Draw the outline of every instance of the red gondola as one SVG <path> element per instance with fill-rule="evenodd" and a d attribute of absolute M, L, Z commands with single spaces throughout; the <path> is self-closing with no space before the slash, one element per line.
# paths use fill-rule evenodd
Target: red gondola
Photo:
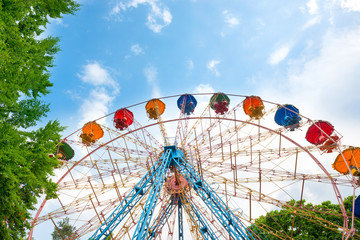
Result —
<path fill-rule="evenodd" d="M 133 123 L 134 117 L 132 112 L 125 108 L 117 110 L 114 116 L 114 124 L 115 128 L 120 129 L 118 130 L 123 130 L 130 126 Z"/>
<path fill-rule="evenodd" d="M 306 140 L 315 145 L 319 145 L 323 144 L 326 140 L 328 140 L 330 135 L 332 134 L 334 130 L 334 126 L 329 123 L 330 122 L 324 121 L 318 121 L 316 122 L 308 128 L 306 135 Z"/>

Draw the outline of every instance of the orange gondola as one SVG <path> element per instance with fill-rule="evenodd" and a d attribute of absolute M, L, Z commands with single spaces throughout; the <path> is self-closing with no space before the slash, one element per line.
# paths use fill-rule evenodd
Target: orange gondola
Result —
<path fill-rule="evenodd" d="M 252 118 L 259 119 L 264 115 L 263 110 L 264 110 L 264 106 L 263 102 L 260 97 L 256 96 L 249 96 L 251 97 L 246 97 L 246 98 L 243 102 L 243 107 L 245 114 L 246 114 Z"/>
<path fill-rule="evenodd" d="M 157 99 L 153 99 L 149 101 L 148 102 L 145 107 L 146 110 L 149 118 L 152 119 L 156 120 L 157 119 L 164 113 L 165 109 L 165 105 L 161 100 Z"/>
<path fill-rule="evenodd" d="M 333 164 L 332 165 L 335 170 L 342 174 L 348 174 L 350 169 L 353 175 L 357 176 L 360 175 L 359 170 L 358 172 L 360 165 L 360 148 L 358 147 L 352 147 L 345 149 L 342 153 L 337 156 Z"/>
<path fill-rule="evenodd" d="M 95 122 L 87 122 L 82 129 L 82 133 L 80 136 L 81 140 L 82 138 L 82 143 L 89 146 L 90 145 L 98 140 L 103 137 L 104 133 L 104 132 L 100 125 Z"/>

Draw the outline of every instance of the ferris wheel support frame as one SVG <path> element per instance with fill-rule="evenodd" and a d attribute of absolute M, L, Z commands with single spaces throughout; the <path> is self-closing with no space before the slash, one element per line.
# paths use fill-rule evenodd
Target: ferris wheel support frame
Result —
<path fill-rule="evenodd" d="M 254 239 L 246 229 L 222 200 L 211 188 L 186 159 L 182 151 L 173 146 L 165 146 L 164 152 L 156 164 L 134 188 L 130 193 L 120 204 L 106 220 L 90 238 L 92 240 L 106 239 L 116 227 L 144 195 L 152 184 L 152 188 L 132 239 L 144 239 L 147 237 L 151 218 L 163 184 L 165 179 L 166 172 L 170 165 L 174 165 L 185 178 L 190 185 L 199 195 L 204 202 L 218 219 L 233 239 L 249 239 L 249 236 Z M 210 239 L 215 239 L 213 232 L 205 225 L 200 229 L 204 237 L 209 235 Z M 178 235 L 182 238 L 182 227 L 178 228 L 181 233 Z M 202 220 L 198 212 L 197 216 L 199 220 Z M 200 221 L 203 225 L 206 223 L 204 221 Z M 182 226 L 182 220 L 178 221 Z M 191 206 L 195 209 L 197 207 Z"/>

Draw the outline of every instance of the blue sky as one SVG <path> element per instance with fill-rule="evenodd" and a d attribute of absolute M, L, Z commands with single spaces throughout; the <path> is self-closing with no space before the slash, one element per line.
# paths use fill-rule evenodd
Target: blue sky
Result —
<path fill-rule="evenodd" d="M 156 97 L 199 92 L 221 92 L 245 95 L 257 95 L 266 100 L 283 104 L 292 104 L 300 109 L 300 113 L 312 119 L 328 120 L 334 125 L 336 130 L 343 135 L 342 144 L 360 146 L 359 134 L 360 74 L 360 2 L 356 0 L 257 1 L 239 0 L 218 1 L 210 0 L 81 0 L 82 7 L 75 15 L 53 20 L 43 35 L 59 36 L 61 51 L 56 56 L 55 67 L 51 68 L 51 80 L 54 84 L 50 94 L 44 99 L 50 103 L 51 111 L 48 115 L 47 120 L 59 119 L 62 125 L 68 126 L 64 136 L 80 128 L 83 124 L 121 108 Z"/>
<path fill-rule="evenodd" d="M 317 119 L 326 118 L 330 121 L 346 122 L 344 128 L 349 125 L 355 127 L 360 115 L 356 109 L 360 99 L 358 92 L 360 81 L 360 51 L 359 47 L 360 33 L 360 2 L 351 0 L 319 1 L 314 0 L 304 1 L 208 1 L 194 0 L 183 1 L 137 0 L 124 1 L 114 0 L 109 1 L 81 0 L 82 7 L 74 16 L 66 16 L 62 19 L 52 20 L 45 33 L 60 37 L 61 52 L 57 54 L 51 78 L 54 85 L 52 93 L 45 98 L 52 104 L 48 119 L 57 119 L 69 127 L 67 132 L 71 132 L 89 119 L 94 119 L 116 109 L 155 97 L 200 91 L 218 91 L 248 95 L 258 95 L 267 100 L 282 103 L 290 103 L 299 107 L 306 116 Z"/>

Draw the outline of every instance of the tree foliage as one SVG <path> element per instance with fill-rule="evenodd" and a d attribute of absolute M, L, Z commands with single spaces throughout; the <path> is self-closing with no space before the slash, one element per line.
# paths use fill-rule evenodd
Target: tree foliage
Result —
<path fill-rule="evenodd" d="M 30 228 L 30 215 L 29 210 L 33 210 L 37 197 L 44 193 L 49 198 L 55 197 L 56 184 L 51 181 L 49 177 L 53 174 L 53 170 L 58 164 L 58 160 L 54 158 L 49 158 L 48 154 L 55 151 L 56 144 L 60 138 L 59 132 L 63 129 L 57 121 L 51 121 L 40 128 L 35 127 L 49 110 L 49 105 L 40 99 L 48 93 L 51 86 L 49 68 L 53 66 L 53 56 L 60 50 L 57 45 L 58 39 L 53 37 L 42 38 L 38 37 L 49 22 L 49 18 L 59 18 L 63 14 L 72 14 L 80 7 L 74 0 L 0 0 L 0 146 L 0 239 L 19 239 L 25 236 L 26 229 Z"/>
<path fill-rule="evenodd" d="M 321 239 L 325 240 L 332 239 L 342 239 L 342 233 L 340 230 L 343 225 L 343 218 L 339 204 L 333 204 L 329 201 L 322 202 L 321 204 L 315 205 L 303 201 L 300 209 L 300 201 L 296 202 L 293 200 L 279 210 L 271 211 L 255 220 L 255 224 L 249 227 L 251 231 L 253 231 L 263 239 L 275 240 L 276 239 L 301 239 Z M 349 211 L 352 204 L 352 196 L 348 196 L 344 201 L 344 205 L 349 217 L 349 228 L 351 225 L 351 214 Z M 355 228 L 360 230 L 360 220 L 356 218 L 355 221 Z M 360 239 L 360 235 L 357 231 L 353 239 Z"/>
<path fill-rule="evenodd" d="M 65 239 L 69 237 L 75 232 L 76 228 L 69 224 L 69 218 L 66 218 L 62 221 L 57 223 L 57 228 L 58 228 L 57 230 L 55 226 L 52 235 L 52 239 L 55 240 L 60 240 Z M 60 235 L 61 233 L 61 237 Z"/>

